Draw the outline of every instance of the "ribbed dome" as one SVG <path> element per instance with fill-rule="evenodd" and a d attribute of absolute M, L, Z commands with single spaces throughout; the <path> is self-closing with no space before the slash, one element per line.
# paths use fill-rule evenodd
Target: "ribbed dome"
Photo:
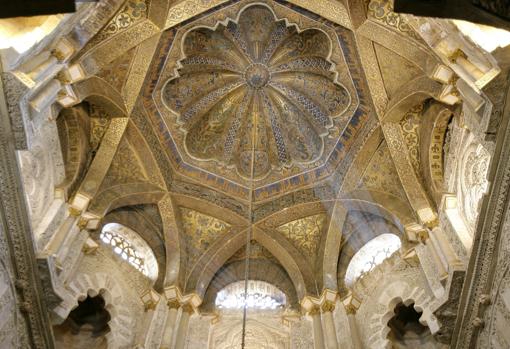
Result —
<path fill-rule="evenodd" d="M 333 125 L 332 118 L 343 113 L 350 103 L 350 97 L 346 89 L 335 81 L 334 65 L 329 59 L 331 44 L 329 37 L 319 29 L 309 29 L 302 31 L 295 25 L 287 25 L 284 20 L 277 20 L 271 10 L 261 5 L 254 5 L 243 10 L 236 21 L 229 21 L 226 26 L 220 23 L 214 30 L 202 27 L 193 29 L 186 34 L 182 46 L 183 57 L 179 63 L 178 76 L 167 83 L 164 89 L 163 96 L 166 105 L 178 114 L 178 121 L 186 134 L 184 144 L 189 155 L 199 160 L 213 160 L 236 169 L 241 176 L 249 178 L 253 175 L 256 179 L 263 177 L 273 169 L 316 161 L 321 156 L 324 146 L 323 139 Z"/>

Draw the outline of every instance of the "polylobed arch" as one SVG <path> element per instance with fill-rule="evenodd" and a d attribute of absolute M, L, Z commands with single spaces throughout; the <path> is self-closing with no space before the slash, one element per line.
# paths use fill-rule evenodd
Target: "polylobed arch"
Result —
<path fill-rule="evenodd" d="M 105 302 L 105 309 L 109 312 L 111 319 L 108 323 L 111 330 L 106 336 L 109 348 L 129 347 L 133 340 L 132 336 L 135 324 L 135 316 L 126 301 L 122 287 L 116 279 L 110 275 L 105 273 L 96 273 L 92 275 L 86 274 L 78 274 L 69 283 L 68 289 L 71 291 L 72 298 L 64 301 L 54 309 L 60 321 L 64 321 L 72 310 L 78 306 L 78 302 L 87 298 L 87 296 L 94 297 L 100 294 L 103 298 Z"/>

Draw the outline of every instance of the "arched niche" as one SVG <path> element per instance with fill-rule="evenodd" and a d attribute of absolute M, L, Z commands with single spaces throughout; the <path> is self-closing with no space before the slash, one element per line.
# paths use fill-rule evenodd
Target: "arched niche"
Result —
<path fill-rule="evenodd" d="M 389 233 L 386 233 L 379 235 L 369 241 L 355 253 L 350 261 L 345 273 L 344 283 L 349 287 L 353 285 L 358 279 L 363 277 L 367 273 L 368 273 L 400 249 L 401 245 L 401 240 L 397 235 Z"/>
<path fill-rule="evenodd" d="M 250 263 L 249 280 L 264 282 L 271 285 L 279 290 L 284 294 L 286 299 L 285 306 L 298 309 L 299 301 L 295 287 L 292 280 L 285 269 L 271 253 L 260 244 L 255 241 L 252 241 L 250 256 L 251 256 Z M 230 285 L 237 282 L 244 282 L 245 274 L 245 259 L 246 249 L 243 247 L 227 260 L 224 264 L 215 274 L 207 288 L 201 310 L 205 312 L 215 312 L 217 295 L 224 289 Z"/>
<path fill-rule="evenodd" d="M 405 247 L 408 243 L 405 239 L 402 230 L 386 218 L 376 214 L 365 211 L 351 210 L 347 215 L 342 231 L 343 237 L 338 258 L 337 277 L 340 293 L 347 292 L 347 288 L 352 287 L 363 273 L 358 273 L 361 271 L 368 272 L 400 249 L 401 245 Z M 375 258 L 377 263 L 370 263 L 368 270 L 361 265 L 368 262 L 371 258 Z M 385 252 L 385 245 L 388 241 L 392 242 L 391 248 Z M 350 283 L 346 284 L 346 276 L 349 269 L 352 274 L 348 278 Z M 357 270 L 357 274 L 353 272 Z"/>
<path fill-rule="evenodd" d="M 276 286 L 268 282 L 250 279 L 246 281 L 242 280 L 233 282 L 227 285 L 216 294 L 215 305 L 218 310 L 234 311 L 242 310 L 245 306 L 249 309 L 264 310 L 271 311 L 283 309 L 286 304 L 286 295 Z"/>
<path fill-rule="evenodd" d="M 91 348 L 102 349 L 106 349 L 108 346 L 106 334 L 110 332 L 110 327 L 107 323 L 111 320 L 111 316 L 106 307 L 106 303 L 102 295 L 99 294 L 95 296 L 88 296 L 84 299 L 78 302 L 78 306 L 70 312 L 65 321 L 61 324 L 54 326 L 53 329 L 55 340 L 56 348 L 69 349 L 86 349 Z"/>
<path fill-rule="evenodd" d="M 387 337 L 391 344 L 392 348 L 397 349 L 416 348 L 431 349 L 440 348 L 441 344 L 437 343 L 427 325 L 420 322 L 420 318 L 422 317 L 423 311 L 413 303 L 398 302 L 393 309 L 394 314 L 389 320 L 387 325 L 390 329 Z"/>
<path fill-rule="evenodd" d="M 111 247 L 114 253 L 126 262 L 149 278 L 154 281 L 158 278 L 159 268 L 156 258 L 152 250 L 146 242 L 135 232 L 129 228 L 119 223 L 109 223 L 104 225 L 99 236 L 101 242 Z"/>

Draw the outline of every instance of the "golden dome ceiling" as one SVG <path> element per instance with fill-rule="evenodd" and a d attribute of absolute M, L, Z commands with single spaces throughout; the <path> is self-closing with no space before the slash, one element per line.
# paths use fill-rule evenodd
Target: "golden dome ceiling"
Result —
<path fill-rule="evenodd" d="M 370 116 L 371 104 L 365 81 L 352 32 L 345 28 L 291 5 L 269 1 L 253 3 L 239 2 L 221 7 L 215 11 L 199 16 L 192 21 L 169 29 L 162 34 L 144 91 L 144 106 L 177 173 L 228 194 L 248 200 L 250 187 L 254 186 L 253 199 L 258 201 L 315 183 L 334 174 L 341 163 L 353 160 L 348 155 L 357 139 L 375 126 L 376 118 Z"/>
<path fill-rule="evenodd" d="M 331 52 L 331 42 L 327 34 L 317 29 L 300 31 L 298 27 L 277 19 L 268 7 L 255 5 L 242 10 L 237 21 L 229 21 L 227 25 L 220 24 L 214 29 L 199 27 L 188 32 L 182 42 L 183 58 L 179 61 L 178 77 L 171 79 L 164 88 L 163 97 L 166 105 L 178 115 L 178 121 L 185 135 L 184 146 L 190 156 L 202 160 L 214 160 L 221 165 L 235 168 L 240 176 L 247 178 L 265 176 L 272 170 L 295 164 L 307 164 L 318 160 L 324 150 L 324 139 L 334 124 L 332 119 L 345 112 L 350 102 L 350 96 L 346 89 L 335 80 L 334 64 L 329 59 Z"/>

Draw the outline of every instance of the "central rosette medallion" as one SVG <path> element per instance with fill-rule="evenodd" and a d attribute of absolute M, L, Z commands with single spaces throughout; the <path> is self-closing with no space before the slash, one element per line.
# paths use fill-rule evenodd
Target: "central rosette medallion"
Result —
<path fill-rule="evenodd" d="M 268 82 L 270 78 L 270 73 L 268 69 L 265 65 L 258 63 L 254 63 L 247 68 L 244 75 L 247 83 L 250 87 L 257 89 L 264 87 Z"/>
<path fill-rule="evenodd" d="M 317 29 L 300 30 L 297 26 L 275 16 L 270 8 L 256 4 L 248 7 L 241 11 L 238 18 L 220 22 L 212 28 L 196 27 L 187 32 L 182 42 L 182 57 L 179 62 L 178 75 L 167 82 L 163 91 L 164 104 L 177 114 L 177 120 L 185 136 L 184 143 L 186 152 L 195 159 L 205 161 L 215 161 L 222 166 L 233 168 L 244 178 L 262 178 L 271 171 L 294 165 L 306 164 L 319 160 L 324 150 L 324 139 L 334 125 L 333 118 L 342 114 L 350 104 L 350 96 L 346 89 L 335 80 L 335 65 L 330 61 L 331 41 L 328 35 Z"/>

